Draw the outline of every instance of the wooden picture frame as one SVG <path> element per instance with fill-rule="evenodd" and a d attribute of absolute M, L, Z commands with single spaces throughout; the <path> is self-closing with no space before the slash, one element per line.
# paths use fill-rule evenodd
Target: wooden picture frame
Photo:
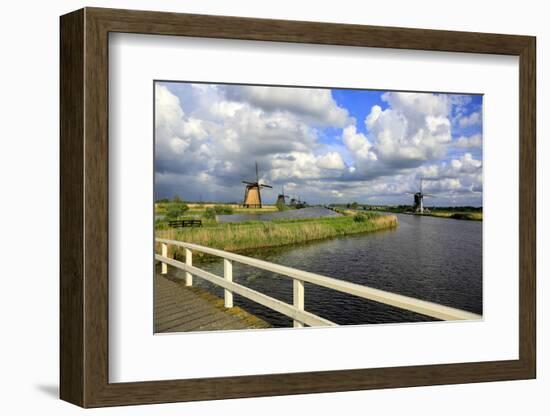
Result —
<path fill-rule="evenodd" d="M 61 137 L 60 294 L 60 395 L 62 399 L 83 407 L 92 407 L 345 391 L 385 388 L 526 379 L 536 377 L 535 275 L 536 253 L 536 159 L 535 139 L 536 125 L 536 42 L 535 37 L 523 36 L 336 24 L 92 8 L 85 8 L 63 16 L 60 21 L 61 107 L 60 133 Z M 122 383 L 108 383 L 108 222 L 108 36 L 110 32 L 286 42 L 508 55 L 518 56 L 520 69 L 519 92 L 520 147 L 519 300 L 519 359 L 514 360 L 297 373 Z"/>

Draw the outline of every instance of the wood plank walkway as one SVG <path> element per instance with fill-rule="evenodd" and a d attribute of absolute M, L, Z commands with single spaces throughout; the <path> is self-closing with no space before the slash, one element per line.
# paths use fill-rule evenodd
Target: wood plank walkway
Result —
<path fill-rule="evenodd" d="M 266 328 L 271 327 L 268 323 L 236 306 L 229 309 L 225 309 L 223 300 L 199 287 L 186 287 L 184 283 L 175 278 L 171 278 L 158 274 L 155 277 L 155 299 L 154 320 L 156 333 L 199 331 L 230 330 Z"/>

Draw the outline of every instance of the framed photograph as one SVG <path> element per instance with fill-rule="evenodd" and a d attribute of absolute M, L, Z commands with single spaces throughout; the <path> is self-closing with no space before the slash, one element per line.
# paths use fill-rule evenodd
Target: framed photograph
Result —
<path fill-rule="evenodd" d="M 61 352 L 61 399 L 85 407 L 92 407 L 525 379 L 536 377 L 535 288 L 536 209 L 535 174 L 535 37 L 90 8 L 61 16 Z"/>

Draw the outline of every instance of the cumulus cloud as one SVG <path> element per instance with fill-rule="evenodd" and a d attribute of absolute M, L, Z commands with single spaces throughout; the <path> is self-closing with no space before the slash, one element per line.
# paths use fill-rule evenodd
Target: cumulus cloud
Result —
<path fill-rule="evenodd" d="M 418 175 L 425 179 L 424 185 L 425 192 L 440 194 L 452 194 L 456 197 L 455 193 L 464 195 L 475 193 L 481 193 L 483 188 L 482 179 L 482 161 L 474 158 L 471 153 L 465 153 L 461 157 L 452 159 L 436 165 L 423 166 L 418 171 Z"/>
<path fill-rule="evenodd" d="M 344 126 L 349 120 L 349 116 L 347 110 L 338 106 L 336 102 L 333 98 L 330 90 L 326 89 L 309 89 L 282 87 L 277 88 L 262 86 L 224 86 L 223 90 L 227 99 L 239 102 L 245 102 L 258 107 L 267 112 L 275 112 L 277 111 L 288 112 L 299 115 L 312 122 L 322 125 L 328 125 L 340 127 Z"/>
<path fill-rule="evenodd" d="M 343 141 L 348 150 L 354 155 L 356 159 L 365 160 L 376 160 L 377 158 L 376 154 L 372 150 L 372 145 L 364 134 L 357 132 L 355 125 L 351 125 L 344 128 L 342 136 Z"/>
<path fill-rule="evenodd" d="M 349 110 L 336 102 L 329 89 L 280 88 L 206 84 L 157 83 L 155 94 L 155 191 L 159 197 L 178 195 L 184 198 L 225 201 L 240 201 L 244 190 L 241 181 L 255 179 L 255 161 L 260 165 L 260 181 L 276 186 L 284 185 L 286 190 L 312 202 L 326 203 L 344 198 L 367 202 L 394 198 L 395 202 L 402 202 L 406 192 L 417 189 L 420 176 L 432 178 L 428 186 L 441 195 L 478 192 L 482 189 L 481 162 L 465 150 L 476 153 L 481 144 L 481 135 L 461 136 L 451 142 L 451 131 L 458 123 L 456 106 L 461 105 L 461 117 L 466 117 L 468 101 L 458 96 L 441 94 L 388 92 L 380 96 L 383 104 L 370 106 L 362 126 L 357 125 Z M 270 203 L 276 198 L 277 191 L 265 189 L 264 200 Z M 447 157 L 447 149 L 453 148 L 453 158 Z"/>
<path fill-rule="evenodd" d="M 481 161 L 474 158 L 471 153 L 466 153 L 459 158 L 452 159 L 449 161 L 439 163 L 441 164 L 424 166 L 418 169 L 422 176 L 428 179 L 433 178 L 456 178 L 464 174 L 475 174 L 481 171 L 482 165 Z"/>
<path fill-rule="evenodd" d="M 366 118 L 365 123 L 372 137 L 379 159 L 397 167 L 415 167 L 427 161 L 443 157 L 446 152 L 446 144 L 451 141 L 451 123 L 449 119 L 449 102 L 445 95 L 410 93 L 387 92 L 381 98 L 390 105 L 384 110 L 375 104 Z"/>
<path fill-rule="evenodd" d="M 317 137 L 316 129 L 304 122 L 300 117 L 292 113 L 268 112 L 247 103 L 236 103 L 229 101 L 222 90 L 194 84 L 183 91 L 185 97 L 193 97 L 195 87 L 201 91 L 200 99 L 196 100 L 194 108 L 187 113 L 183 112 L 179 98 L 160 83 L 156 88 L 156 138 L 157 166 L 159 170 L 184 174 L 202 171 L 209 175 L 212 181 L 222 185 L 238 183 L 243 179 L 254 177 L 254 161 L 259 162 L 264 172 L 269 172 L 275 155 L 311 154 L 316 145 Z"/>
<path fill-rule="evenodd" d="M 344 161 L 339 153 L 335 152 L 330 152 L 317 158 L 317 166 L 323 169 L 330 169 L 341 170 L 346 168 Z"/>
<path fill-rule="evenodd" d="M 454 144 L 456 147 L 463 148 L 481 148 L 482 144 L 482 138 L 481 134 L 475 134 L 469 137 L 461 136 L 457 139 L 456 140 Z"/>
<path fill-rule="evenodd" d="M 465 153 L 461 158 L 457 159 L 453 159 L 450 164 L 451 172 L 457 175 L 461 173 L 475 173 L 479 171 L 482 166 L 482 161 L 474 159 L 471 153 Z"/>
<path fill-rule="evenodd" d="M 205 141 L 207 134 L 202 121 L 188 116 L 183 112 L 179 98 L 173 94 L 164 86 L 156 84 L 155 95 L 155 128 L 155 135 L 156 167 L 159 172 L 180 171 L 184 169 L 192 169 L 197 166 L 197 162 L 201 159 L 207 159 L 211 153 L 209 146 Z"/>
<path fill-rule="evenodd" d="M 459 123 L 460 127 L 465 128 L 470 126 L 482 124 L 481 123 L 482 120 L 480 112 L 474 112 L 470 114 L 459 119 Z"/>

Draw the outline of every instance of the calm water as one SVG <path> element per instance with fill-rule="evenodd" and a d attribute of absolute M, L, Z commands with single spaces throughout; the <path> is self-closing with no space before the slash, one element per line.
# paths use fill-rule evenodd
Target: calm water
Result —
<path fill-rule="evenodd" d="M 399 225 L 396 230 L 379 232 L 334 239 L 297 246 L 246 253 L 250 256 L 344 280 L 423 299 L 481 314 L 482 310 L 482 222 L 404 215 L 398 215 Z M 417 314 L 305 283 L 305 305 L 307 310 L 339 324 L 354 324 L 428 321 L 432 319 Z M 292 279 L 234 263 L 234 281 L 292 304 Z M 235 304 L 262 318 L 278 328 L 292 325 L 290 319 L 241 297 L 235 294 Z M 222 261 L 195 264 L 219 275 L 224 275 Z M 199 286 L 207 287 L 219 296 L 223 296 L 224 291 L 198 278 L 194 278 Z"/>
<path fill-rule="evenodd" d="M 280 219 L 297 219 L 316 218 L 327 217 L 342 216 L 338 213 L 323 207 L 309 207 L 305 208 L 279 212 L 263 213 L 250 213 L 226 215 L 218 215 L 217 218 L 219 222 L 233 222 L 256 221 L 268 221 Z"/>

